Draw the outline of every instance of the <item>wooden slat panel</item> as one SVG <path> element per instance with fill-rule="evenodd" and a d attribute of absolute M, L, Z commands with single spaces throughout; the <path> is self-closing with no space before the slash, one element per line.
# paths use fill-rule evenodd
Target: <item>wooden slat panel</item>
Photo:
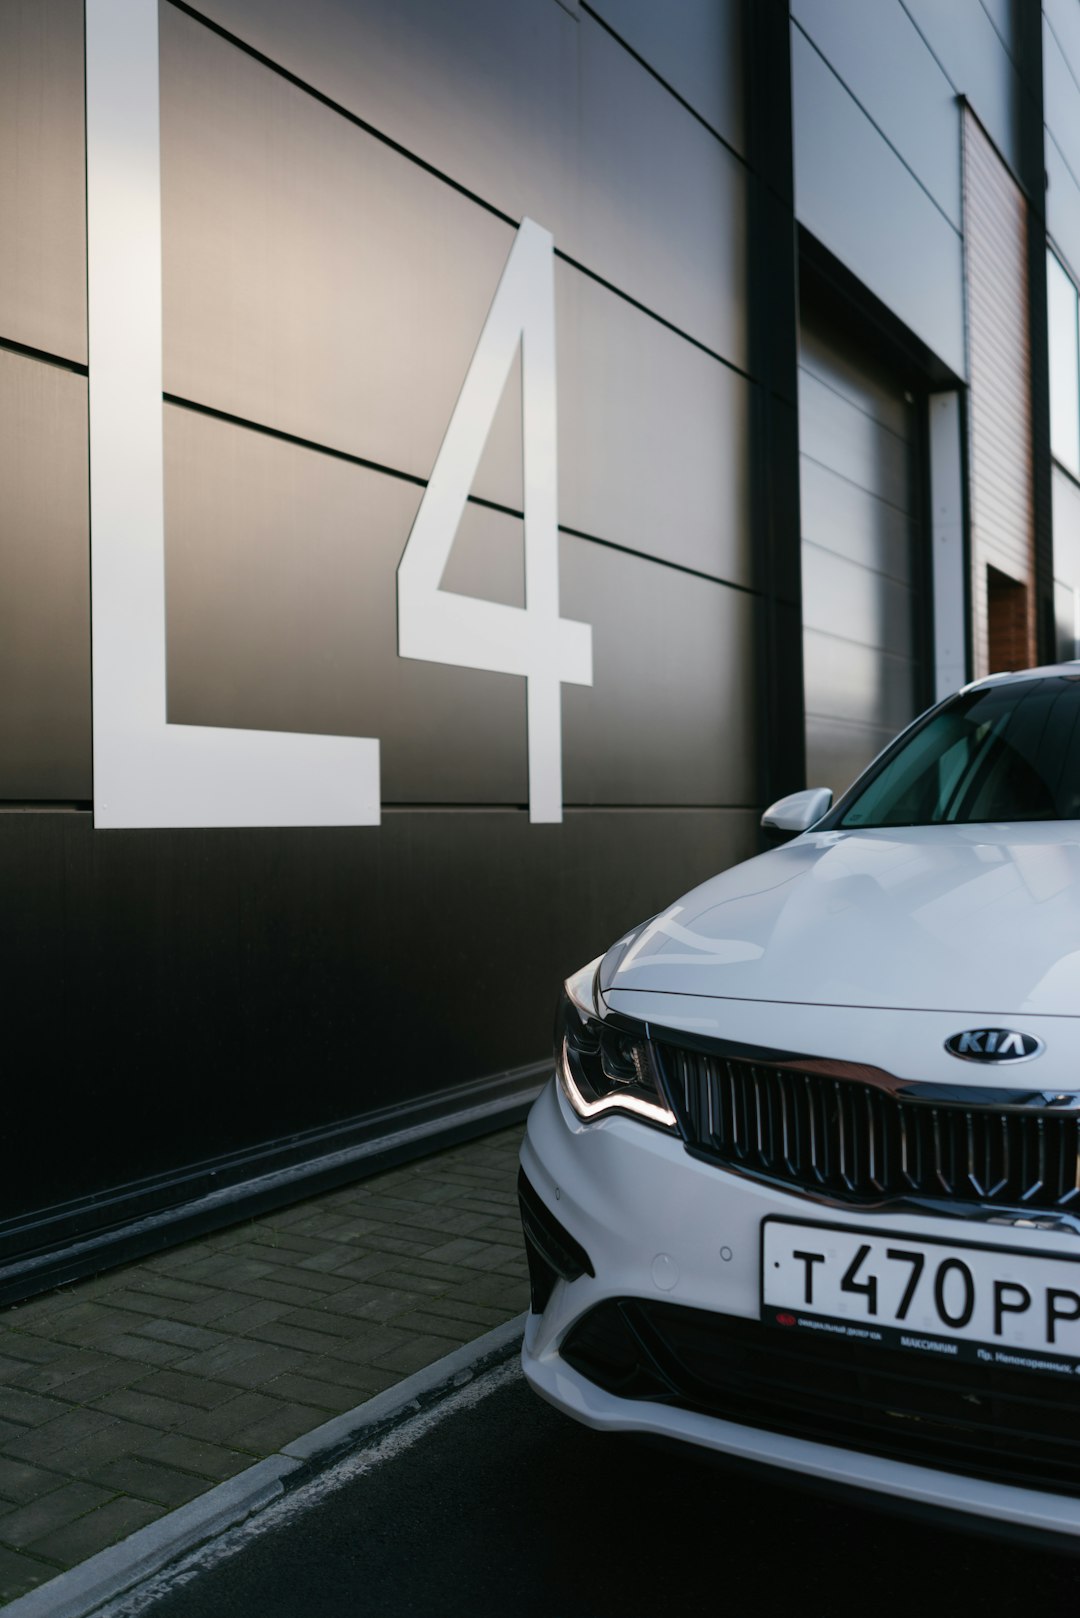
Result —
<path fill-rule="evenodd" d="M 1025 203 L 1022 194 L 974 115 L 964 112 L 964 204 L 969 386 L 969 477 L 972 544 L 975 676 L 988 674 L 1004 653 L 991 658 L 987 568 L 992 568 L 1027 587 L 1026 635 L 998 640 L 1013 667 L 1035 663 L 1034 549 L 1031 369 Z"/>

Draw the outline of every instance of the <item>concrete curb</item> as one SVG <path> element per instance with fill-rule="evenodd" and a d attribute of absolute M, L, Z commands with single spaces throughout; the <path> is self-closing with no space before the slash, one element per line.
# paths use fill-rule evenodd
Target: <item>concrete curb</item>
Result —
<path fill-rule="evenodd" d="M 329 1420 L 243 1472 L 3 1607 L 3 1618 L 87 1618 L 107 1602 L 121 1596 L 181 1556 L 272 1503 L 290 1487 L 337 1456 L 374 1429 L 390 1426 L 467 1382 L 485 1362 L 506 1357 L 523 1335 L 526 1312 L 458 1349 L 341 1416 Z"/>
<path fill-rule="evenodd" d="M 259 1463 L 64 1573 L 24 1595 L 2 1610 L 13 1618 L 79 1618 L 163 1567 L 166 1563 L 269 1504 L 283 1492 L 282 1478 L 301 1465 L 277 1454 Z"/>
<path fill-rule="evenodd" d="M 501 1354 L 522 1338 L 527 1314 L 523 1313 L 435 1362 L 352 1410 L 327 1422 L 283 1447 L 280 1455 L 310 1464 L 334 1451 L 353 1445 L 363 1433 L 396 1417 L 419 1409 L 422 1398 L 469 1380 L 474 1370 L 482 1361 Z"/>

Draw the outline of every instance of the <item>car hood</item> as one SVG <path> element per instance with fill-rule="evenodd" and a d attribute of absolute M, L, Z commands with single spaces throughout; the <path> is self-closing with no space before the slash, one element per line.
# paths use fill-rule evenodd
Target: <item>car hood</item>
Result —
<path fill-rule="evenodd" d="M 857 1007 L 961 1011 L 1000 1016 L 1010 1012 L 1080 1016 L 1080 821 L 1018 825 L 947 826 L 811 833 L 712 878 L 612 947 L 599 969 L 601 990 Z"/>

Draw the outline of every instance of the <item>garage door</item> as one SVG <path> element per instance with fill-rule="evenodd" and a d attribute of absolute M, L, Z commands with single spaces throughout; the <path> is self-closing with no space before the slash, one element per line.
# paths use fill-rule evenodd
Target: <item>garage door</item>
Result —
<path fill-rule="evenodd" d="M 916 405 L 898 380 L 834 331 L 817 326 L 804 315 L 799 362 L 800 473 L 805 697 L 807 732 L 807 782 L 840 791 L 916 712 L 920 685 L 916 635 L 916 558 L 921 554 L 916 445 Z"/>

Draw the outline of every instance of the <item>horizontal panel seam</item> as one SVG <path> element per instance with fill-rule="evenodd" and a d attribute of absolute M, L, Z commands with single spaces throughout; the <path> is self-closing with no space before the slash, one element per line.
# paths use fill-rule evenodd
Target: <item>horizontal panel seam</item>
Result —
<path fill-rule="evenodd" d="M 162 400 L 169 405 L 254 432 L 264 436 L 404 482 L 421 489 L 427 489 L 427 479 L 335 447 L 325 445 L 278 428 L 262 423 L 177 395 L 165 393 Z M 573 537 L 659 565 L 759 599 L 763 592 L 753 587 L 690 567 L 671 559 L 663 558 L 610 539 L 560 523 L 559 531 Z M 524 518 L 524 511 L 481 496 L 469 494 L 468 503 L 520 520 Z"/>
<path fill-rule="evenodd" d="M 999 29 L 995 20 L 984 0 L 980 0 L 980 6 L 1006 54 L 1019 75 L 1019 68 L 1011 47 Z"/>
<path fill-rule="evenodd" d="M 584 812 L 661 812 L 702 813 L 723 812 L 745 814 L 759 812 L 759 804 L 670 803 L 655 803 L 626 801 L 615 803 L 594 803 L 563 800 L 563 811 Z M 469 803 L 463 802 L 441 802 L 383 801 L 380 808 L 385 812 L 509 813 L 522 814 L 528 813 L 528 804 L 512 802 Z"/>
<path fill-rule="evenodd" d="M 873 424 L 880 431 L 887 433 L 907 450 L 910 448 L 911 437 L 909 433 L 901 433 L 880 418 L 859 404 L 825 377 L 816 372 L 800 359 L 796 369 L 813 382 L 829 391 L 831 395 L 840 400 Z"/>
<path fill-rule="evenodd" d="M 4 336 L 0 336 L 0 349 L 72 372 L 83 377 L 88 375 L 88 365 L 60 355 L 28 345 Z"/>
<path fill-rule="evenodd" d="M 825 555 L 838 559 L 861 571 L 886 580 L 911 594 L 917 594 L 917 587 L 911 578 L 903 578 L 871 563 L 861 561 L 803 533 L 801 537 L 802 543 Z"/>
<path fill-rule="evenodd" d="M 1072 471 L 1063 463 L 1055 457 L 1052 457 L 1052 461 L 1053 467 L 1061 472 L 1076 493 L 1080 495 L 1080 475 Z"/>
<path fill-rule="evenodd" d="M 92 800 L 85 798 L 50 798 L 9 796 L 0 799 L 0 814 L 15 813 L 86 813 L 92 809 Z"/>
<path fill-rule="evenodd" d="M 520 221 L 402 144 L 230 31 L 206 16 L 186 0 L 168 0 L 174 7 L 287 82 L 421 169 L 517 231 Z M 747 380 L 754 380 L 742 368 L 557 247 L 555 255 L 661 325 Z"/>
<path fill-rule="evenodd" d="M 326 93 L 206 15 L 186 0 L 168 0 L 174 7 L 299 90 L 430 174 L 514 228 L 518 222 L 510 215 L 373 125 Z"/>
<path fill-rule="evenodd" d="M 730 371 L 752 384 L 758 380 L 732 360 L 728 359 L 705 343 L 609 281 L 601 275 L 556 246 L 554 250 L 555 257 L 561 260 L 684 341 L 704 353 Z"/>
<path fill-rule="evenodd" d="M 420 488 L 426 488 L 428 480 L 385 464 L 327 444 L 186 397 L 166 392 L 162 395 L 164 403 L 237 426 L 278 440 L 394 478 Z M 476 503 L 483 503 L 512 516 L 520 518 L 523 514 L 520 510 L 489 501 L 476 499 Z"/>
<path fill-rule="evenodd" d="M 897 735 L 895 726 L 856 719 L 838 713 L 807 709 L 806 717 L 840 725 L 862 731 L 885 736 L 891 740 Z"/>
<path fill-rule="evenodd" d="M 1049 123 L 1044 123 L 1044 130 L 1060 157 L 1067 172 L 1075 187 L 1080 190 L 1080 183 L 1073 171 L 1058 138 Z"/>
<path fill-rule="evenodd" d="M 896 662 L 914 666 L 919 662 L 916 652 L 908 654 L 891 650 L 889 647 L 879 642 L 860 641 L 832 630 L 821 628 L 807 621 L 804 625 L 804 633 L 816 635 L 825 639 L 852 646 L 889 658 Z"/>
<path fill-rule="evenodd" d="M 934 207 L 957 238 L 961 239 L 962 233 L 921 178 L 857 96 L 806 30 L 796 19 L 792 17 L 792 22 L 835 79 Z"/>
<path fill-rule="evenodd" d="M 940 70 L 955 95 L 959 96 L 961 93 L 952 77 L 908 7 L 907 0 L 898 0 L 899 5 L 927 51 Z"/>
<path fill-rule="evenodd" d="M 812 455 L 804 449 L 799 449 L 800 460 L 805 460 L 836 477 L 892 510 L 897 512 L 909 521 L 913 520 L 913 514 L 906 508 L 889 499 L 874 489 L 870 488 L 836 468 Z"/>
<path fill-rule="evenodd" d="M 1080 179 L 1075 172 L 1069 159 L 1049 124 L 1045 124 L 1044 127 L 1073 183 L 1080 189 Z"/>
<path fill-rule="evenodd" d="M 749 166 L 745 157 L 683 96 L 674 87 L 666 78 L 599 14 L 593 8 L 586 0 L 581 0 L 581 10 L 604 31 L 608 34 L 653 78 L 672 96 L 675 101 L 699 123 L 734 157 L 749 171 Z"/>
<path fill-rule="evenodd" d="M 646 561 L 670 568 L 692 577 L 759 599 L 763 592 L 757 588 L 705 572 L 674 560 L 653 555 L 622 543 L 559 523 L 559 531 L 572 537 Z"/>
<path fill-rule="evenodd" d="M 1067 53 L 1045 7 L 1042 10 L 1042 20 L 1057 46 L 1069 76 L 1072 80 L 1078 92 L 1080 92 L 1080 82 Z"/>

